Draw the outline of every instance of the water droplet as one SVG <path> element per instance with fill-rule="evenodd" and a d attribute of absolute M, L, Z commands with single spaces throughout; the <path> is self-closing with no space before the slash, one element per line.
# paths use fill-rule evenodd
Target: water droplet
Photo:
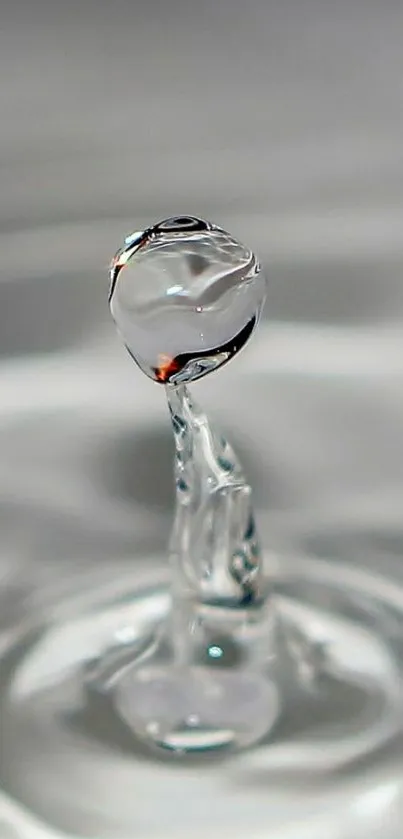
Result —
<path fill-rule="evenodd" d="M 229 360 L 247 341 L 258 319 L 265 297 L 265 281 L 255 254 L 223 230 L 208 222 L 189 216 L 168 219 L 143 232 L 128 236 L 123 247 L 114 258 L 111 268 L 110 304 L 113 317 L 129 352 L 143 371 L 156 381 L 175 383 L 195 380 Z"/>

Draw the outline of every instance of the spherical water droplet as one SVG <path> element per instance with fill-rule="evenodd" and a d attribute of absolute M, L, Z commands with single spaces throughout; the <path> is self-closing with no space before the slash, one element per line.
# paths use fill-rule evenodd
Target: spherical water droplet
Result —
<path fill-rule="evenodd" d="M 223 230 L 208 222 L 192 217 L 178 217 L 168 219 L 143 232 L 127 237 L 124 246 L 117 254 L 111 266 L 110 304 L 113 317 L 129 352 L 143 371 L 156 381 L 177 383 L 197 379 L 229 360 L 247 341 L 258 319 L 265 297 L 266 284 L 258 262 L 254 254 Z"/>

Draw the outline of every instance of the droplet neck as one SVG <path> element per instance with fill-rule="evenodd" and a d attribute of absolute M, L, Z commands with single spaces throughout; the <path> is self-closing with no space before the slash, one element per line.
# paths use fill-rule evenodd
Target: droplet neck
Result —
<path fill-rule="evenodd" d="M 230 340 L 219 346 L 197 352 L 179 354 L 175 358 L 162 354 L 160 358 L 160 365 L 154 369 L 155 380 L 164 384 L 177 384 L 195 381 L 213 370 L 217 369 L 230 360 L 236 353 L 240 351 L 249 339 L 255 327 L 258 318 L 255 314 L 240 331 Z"/>
<path fill-rule="evenodd" d="M 260 548 L 251 501 L 251 490 L 238 459 L 229 443 L 212 429 L 206 416 L 194 401 L 185 385 L 176 386 L 168 385 L 166 389 L 174 436 L 176 453 L 175 458 L 176 510 L 171 542 L 171 551 L 176 589 L 190 593 L 201 602 L 236 608 L 250 608 L 262 604 L 266 595 Z"/>

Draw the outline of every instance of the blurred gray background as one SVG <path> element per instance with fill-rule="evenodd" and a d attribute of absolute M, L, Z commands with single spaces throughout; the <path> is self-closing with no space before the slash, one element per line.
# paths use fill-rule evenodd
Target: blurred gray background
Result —
<path fill-rule="evenodd" d="M 144 379 L 119 346 L 107 307 L 108 263 L 125 235 L 165 216 L 195 213 L 217 222 L 257 251 L 269 277 L 268 303 L 259 333 L 239 360 L 198 387 L 198 394 L 235 442 L 254 488 L 258 517 L 265 545 L 280 552 L 289 548 L 370 566 L 402 580 L 403 530 L 403 339 L 403 4 L 397 0 L 119 0 L 110 3 L 92 0 L 2 0 L 0 22 L 0 645 L 27 615 L 43 615 L 62 584 L 73 588 L 116 575 L 114 562 L 136 569 L 135 558 L 165 552 L 173 510 L 171 435 L 160 389 Z"/>

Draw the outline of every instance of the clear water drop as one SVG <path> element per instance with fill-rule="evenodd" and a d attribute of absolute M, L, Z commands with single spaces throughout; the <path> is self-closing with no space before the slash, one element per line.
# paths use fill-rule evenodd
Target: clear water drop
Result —
<path fill-rule="evenodd" d="M 179 217 L 166 220 L 143 232 L 135 233 L 126 238 L 124 246 L 116 255 L 111 265 L 110 304 L 112 314 L 126 347 L 141 369 L 154 380 L 165 383 L 189 382 L 201 377 L 230 359 L 248 340 L 258 320 L 265 297 L 266 283 L 258 261 L 252 251 L 216 225 L 193 217 Z"/>

